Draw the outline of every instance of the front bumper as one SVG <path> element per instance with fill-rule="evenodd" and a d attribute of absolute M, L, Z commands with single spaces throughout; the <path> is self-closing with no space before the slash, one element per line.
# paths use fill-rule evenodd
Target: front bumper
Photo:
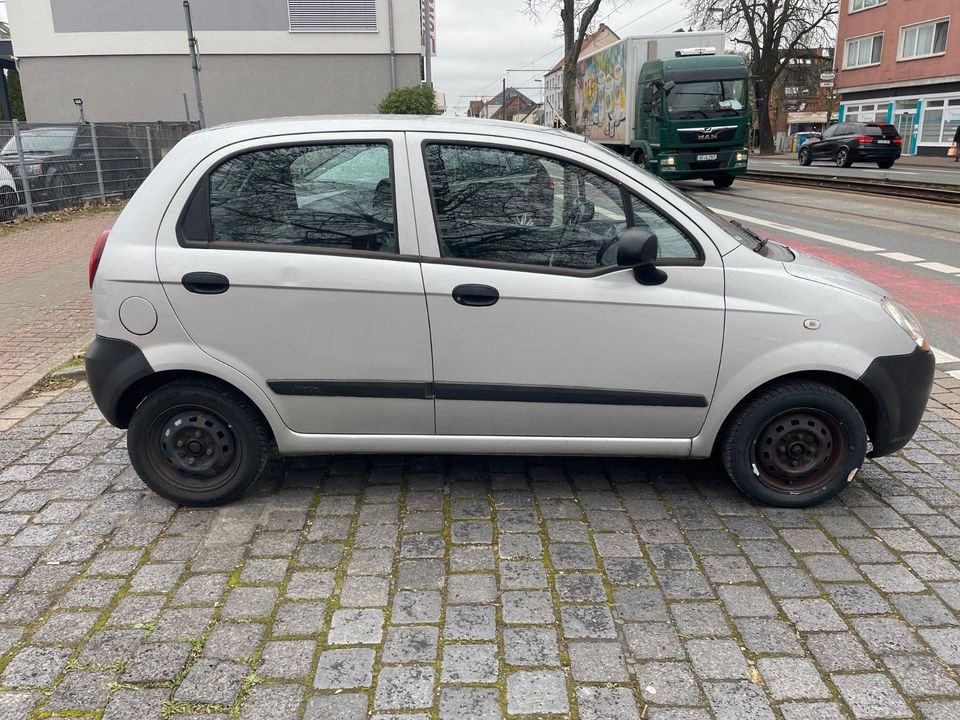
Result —
<path fill-rule="evenodd" d="M 663 153 L 659 159 L 659 173 L 662 178 L 671 180 L 692 179 L 709 179 L 726 175 L 737 176 L 746 174 L 747 168 L 747 162 L 737 163 L 736 159 L 737 153 L 747 153 L 746 148 L 734 148 L 721 149 L 717 148 L 684 149 Z M 676 165 L 672 166 L 664 165 L 663 161 L 664 157 L 672 157 Z M 716 159 L 708 159 L 713 155 Z"/>
<path fill-rule="evenodd" d="M 121 403 L 124 393 L 137 381 L 152 374 L 153 370 L 140 349 L 135 345 L 124 340 L 102 337 L 98 335 L 85 353 L 85 365 L 87 378 L 91 392 L 100 411 L 111 424 L 118 427 L 126 427 L 121 417 Z"/>
<path fill-rule="evenodd" d="M 859 380 L 873 395 L 877 410 L 877 418 L 872 436 L 873 450 L 869 453 L 869 457 L 878 457 L 891 454 L 905 446 L 913 436 L 919 425 L 932 389 L 935 364 L 933 353 L 918 347 L 911 354 L 878 357 L 870 365 Z"/>

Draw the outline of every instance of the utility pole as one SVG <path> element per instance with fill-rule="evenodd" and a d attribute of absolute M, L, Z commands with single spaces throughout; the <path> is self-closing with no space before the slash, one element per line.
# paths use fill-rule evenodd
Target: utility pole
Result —
<path fill-rule="evenodd" d="M 190 51 L 194 82 L 196 94 L 200 128 L 202 129 L 206 127 L 205 116 L 200 81 L 200 68 L 197 49 L 198 44 L 194 33 L 192 19 L 190 4 L 189 0 L 183 0 L 188 36 L 188 43 Z"/>
<path fill-rule="evenodd" d="M 430 18 L 430 4 L 432 0 L 421 0 L 422 6 L 423 41 L 424 49 L 424 82 L 432 89 L 433 85 L 432 80 L 431 63 L 432 57 L 432 38 Z"/>
<path fill-rule="evenodd" d="M 501 120 L 507 120 L 506 109 L 507 102 L 506 87 L 506 79 L 504 78 L 502 79 L 501 114 Z"/>

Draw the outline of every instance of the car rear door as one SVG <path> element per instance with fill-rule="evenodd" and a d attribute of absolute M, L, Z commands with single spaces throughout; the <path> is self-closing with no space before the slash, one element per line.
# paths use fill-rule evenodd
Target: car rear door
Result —
<path fill-rule="evenodd" d="M 157 266 L 161 283 L 185 331 L 209 356 L 246 374 L 264 389 L 287 426 L 298 433 L 433 434 L 434 412 L 429 390 L 432 374 L 429 335 L 410 191 L 407 157 L 402 133 L 359 133 L 315 134 L 249 141 L 217 152 L 193 172 L 163 222 L 157 244 Z M 181 220 L 179 209 L 193 191 Z"/>
<path fill-rule="evenodd" d="M 715 387 L 723 335 L 723 270 L 720 255 L 698 228 L 687 230 L 661 197 L 644 197 L 636 187 L 626 202 L 622 190 L 623 176 L 597 170 L 588 157 L 535 143 L 465 135 L 408 134 L 415 187 L 415 200 L 432 337 L 438 435 L 688 439 L 699 432 Z M 661 285 L 640 285 L 631 270 L 615 267 L 616 239 L 628 224 L 656 231 L 661 241 L 661 258 L 669 278 Z M 522 186 L 478 175 L 469 159 L 493 153 L 503 158 L 506 166 L 534 170 Z"/>

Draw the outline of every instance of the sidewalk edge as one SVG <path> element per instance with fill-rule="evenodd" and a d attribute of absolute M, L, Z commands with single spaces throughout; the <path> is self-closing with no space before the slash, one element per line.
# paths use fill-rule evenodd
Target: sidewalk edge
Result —
<path fill-rule="evenodd" d="M 0 409 L 4 409 L 18 401 L 41 380 L 60 365 L 72 359 L 78 350 L 89 345 L 96 336 L 91 332 L 72 343 L 73 347 L 63 348 L 53 355 L 49 357 L 40 365 L 0 391 Z"/>

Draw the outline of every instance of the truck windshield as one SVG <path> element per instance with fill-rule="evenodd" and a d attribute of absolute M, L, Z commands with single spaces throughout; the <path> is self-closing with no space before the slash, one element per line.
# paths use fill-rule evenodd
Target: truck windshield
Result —
<path fill-rule="evenodd" d="M 667 97 L 669 119 L 673 120 L 727 116 L 736 116 L 744 114 L 747 106 L 747 84 L 745 78 L 735 80 L 711 80 L 677 83 L 670 92 Z"/>

